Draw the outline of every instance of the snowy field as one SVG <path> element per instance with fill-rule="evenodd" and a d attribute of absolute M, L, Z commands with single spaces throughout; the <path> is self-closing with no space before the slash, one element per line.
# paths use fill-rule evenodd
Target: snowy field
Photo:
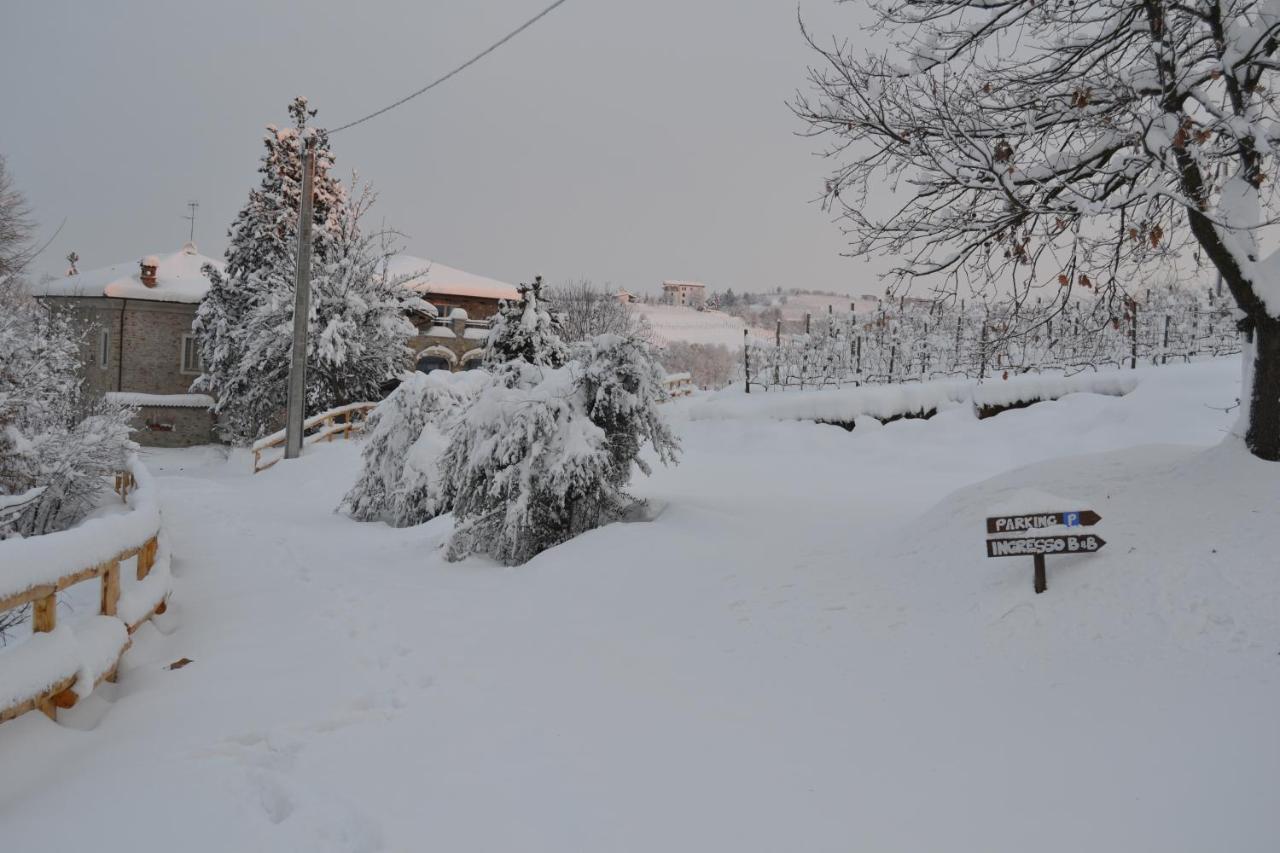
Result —
<path fill-rule="evenodd" d="M 979 421 L 961 407 L 926 420 L 844 429 L 801 422 L 687 418 L 697 399 L 669 408 L 686 447 L 683 464 L 640 484 L 658 518 L 595 531 L 511 570 L 474 560 L 447 565 L 438 553 L 449 519 L 405 530 L 352 522 L 332 511 L 358 471 L 358 443 L 323 445 L 254 477 L 248 456 L 209 448 L 149 453 L 172 541 L 175 595 L 168 614 L 139 631 L 119 678 L 54 723 L 35 713 L 0 727 L 0 820 L 7 850 L 188 851 L 1037 851 L 1275 851 L 1280 834 L 1280 573 L 1280 471 L 1218 443 L 1233 420 L 1239 365 L 1232 360 L 1150 371 L 1128 397 L 1079 394 Z M 1046 491 L 1100 512 L 1106 548 L 1095 557 L 1050 557 L 1047 595 L 1032 594 L 1030 558 L 985 559 L 983 516 Z"/>
<path fill-rule="evenodd" d="M 743 331 L 748 327 L 741 318 L 722 312 L 711 310 L 699 311 L 688 307 L 660 304 L 649 305 L 638 303 L 632 306 L 636 313 L 645 318 L 651 326 L 653 342 L 660 346 L 677 341 L 693 344 L 722 345 L 732 349 L 740 349 L 743 344 Z M 772 331 L 752 328 L 750 332 L 753 339 L 764 342 L 773 340 Z"/>

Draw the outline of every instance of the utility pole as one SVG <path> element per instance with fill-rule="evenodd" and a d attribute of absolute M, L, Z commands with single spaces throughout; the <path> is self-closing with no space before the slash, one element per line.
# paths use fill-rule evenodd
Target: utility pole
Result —
<path fill-rule="evenodd" d="M 305 408 L 306 366 L 310 286 L 311 245 L 312 240 L 314 157 L 313 139 L 301 134 L 302 156 L 302 184 L 298 236 L 293 337 L 287 401 L 285 459 L 295 459 L 301 454 Z"/>

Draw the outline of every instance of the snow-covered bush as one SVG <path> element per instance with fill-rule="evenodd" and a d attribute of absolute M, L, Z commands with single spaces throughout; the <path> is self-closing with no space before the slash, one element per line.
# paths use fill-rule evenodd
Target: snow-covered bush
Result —
<path fill-rule="evenodd" d="M 651 467 L 640 457 L 640 447 L 648 442 L 662 463 L 674 462 L 680 445 L 656 406 L 667 397 L 663 371 L 653 359 L 646 343 L 630 337 L 610 334 L 598 336 L 576 350 L 574 371 L 584 397 L 588 417 L 605 432 L 613 465 L 613 483 L 619 490 L 629 483 L 633 464 L 648 476 Z"/>
<path fill-rule="evenodd" d="M 406 376 L 398 387 L 371 413 L 367 422 L 360 477 L 342 501 L 339 509 L 359 521 L 381 520 L 398 527 L 422 523 L 450 509 L 451 489 L 439 473 L 438 462 L 446 449 L 450 427 L 488 377 L 481 371 L 467 371 L 455 374 L 443 370 L 427 374 L 415 372 Z"/>
<path fill-rule="evenodd" d="M 606 433 L 587 416 L 582 392 L 571 367 L 549 368 L 514 362 L 509 365 L 510 384 L 495 382 L 486 387 L 456 425 L 442 465 L 456 491 L 453 506 L 456 527 L 448 545 L 448 558 L 455 561 L 474 553 L 485 553 L 507 565 L 522 564 L 544 550 L 620 516 L 626 503 L 613 485 L 613 462 Z"/>
<path fill-rule="evenodd" d="M 675 462 L 678 444 L 655 407 L 664 394 L 660 371 L 642 342 L 606 334 L 576 349 L 574 359 L 556 369 L 515 359 L 502 366 L 502 378 L 487 385 L 454 427 L 441 467 L 454 489 L 453 509 L 456 525 L 448 547 L 448 559 L 457 560 L 474 553 L 485 553 L 508 565 L 522 564 L 546 549 L 622 517 L 635 500 L 626 491 L 634 466 L 649 474 L 649 467 L 639 456 L 642 445 L 650 442 L 660 462 Z"/>
<path fill-rule="evenodd" d="M 64 529 L 79 521 L 94 504 L 106 483 L 106 476 L 124 467 L 127 454 L 134 446 L 129 439 L 131 408 L 86 395 L 80 370 L 80 352 L 82 333 L 67 316 L 54 312 L 32 298 L 15 277 L 0 281 L 0 507 L 0 539 L 14 535 L 31 536 Z"/>

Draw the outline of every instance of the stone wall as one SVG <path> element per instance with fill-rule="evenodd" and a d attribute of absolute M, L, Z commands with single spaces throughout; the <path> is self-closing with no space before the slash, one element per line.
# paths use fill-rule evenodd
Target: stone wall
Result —
<path fill-rule="evenodd" d="M 453 318 L 444 326 L 426 322 L 419 326 L 418 333 L 407 342 L 414 353 L 410 369 L 416 367 L 418 360 L 426 356 L 436 355 L 445 358 L 449 363 L 451 370 L 456 371 L 470 365 L 483 351 L 489 330 L 474 325 L 469 326 L 465 318 Z"/>
<path fill-rule="evenodd" d="M 45 302 L 55 308 L 70 312 L 86 332 L 82 350 L 86 386 L 93 391 L 124 391 L 140 393 L 165 394 L 187 393 L 197 373 L 184 373 L 181 369 L 183 335 L 190 334 L 196 306 L 192 304 L 94 297 L 46 297 Z M 108 334 L 108 358 L 104 368 L 100 357 L 101 337 L 103 330 Z"/>

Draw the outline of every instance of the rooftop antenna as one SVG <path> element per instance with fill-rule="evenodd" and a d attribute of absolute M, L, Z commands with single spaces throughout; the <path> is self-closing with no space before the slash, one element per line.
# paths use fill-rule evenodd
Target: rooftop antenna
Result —
<path fill-rule="evenodd" d="M 190 213 L 182 217 L 189 220 L 190 224 L 189 242 L 194 243 L 194 229 L 199 202 L 195 200 L 187 202 Z"/>

